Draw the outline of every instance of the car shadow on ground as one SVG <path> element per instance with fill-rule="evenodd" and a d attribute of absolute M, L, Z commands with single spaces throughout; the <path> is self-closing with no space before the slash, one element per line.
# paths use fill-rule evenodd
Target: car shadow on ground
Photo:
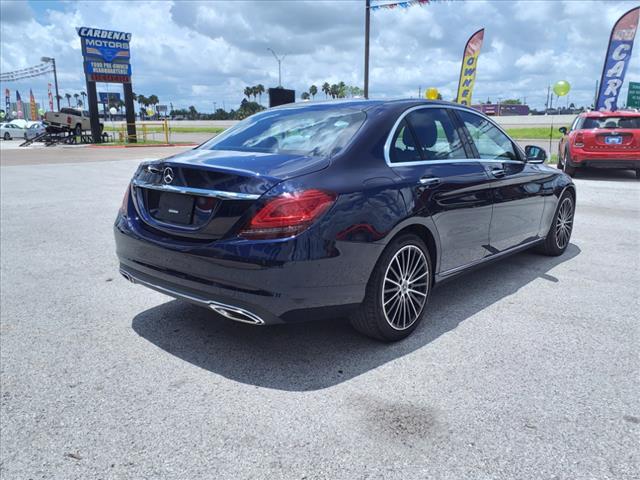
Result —
<path fill-rule="evenodd" d="M 323 389 L 343 382 L 428 345 L 442 335 L 454 329 L 463 321 L 496 302 L 512 294 L 538 278 L 553 282 L 559 282 L 550 272 L 556 266 L 580 254 L 579 246 L 571 244 L 561 257 L 548 257 L 529 252 L 518 254 L 452 280 L 433 291 L 426 318 L 410 337 L 398 343 L 386 344 L 372 340 L 355 332 L 346 319 L 257 327 L 233 322 L 203 308 L 175 300 L 152 308 L 139 314 L 133 319 L 132 328 L 141 336 L 165 351 L 197 366 L 236 381 L 258 386 L 288 391 L 305 391 Z"/>
<path fill-rule="evenodd" d="M 631 170 L 603 169 L 588 168 L 584 169 L 580 169 L 575 173 L 574 178 L 578 180 L 587 180 L 610 181 L 620 181 L 637 182 L 635 171 Z"/>

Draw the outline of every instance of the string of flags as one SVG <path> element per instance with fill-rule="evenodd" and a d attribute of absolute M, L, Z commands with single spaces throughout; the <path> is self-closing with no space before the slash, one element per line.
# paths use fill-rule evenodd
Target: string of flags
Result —
<path fill-rule="evenodd" d="M 434 3 L 439 0 L 407 0 L 403 1 L 399 1 L 391 3 L 372 5 L 370 6 L 370 10 L 373 11 L 384 9 L 406 9 L 412 6 L 424 6 L 430 3 Z"/>

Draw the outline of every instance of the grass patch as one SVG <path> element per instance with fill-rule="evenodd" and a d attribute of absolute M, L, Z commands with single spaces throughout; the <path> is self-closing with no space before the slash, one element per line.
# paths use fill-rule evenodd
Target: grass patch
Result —
<path fill-rule="evenodd" d="M 564 125 L 561 125 L 554 126 L 552 131 L 550 127 L 535 127 L 513 128 L 508 128 L 504 130 L 513 138 L 517 140 L 522 139 L 549 139 L 550 131 L 552 134 L 552 139 L 560 139 L 563 135 L 557 129 Z"/>
<path fill-rule="evenodd" d="M 148 140 L 144 141 L 139 139 L 136 143 L 132 143 L 124 141 L 120 141 L 106 142 L 98 145 L 111 146 L 129 146 L 136 147 L 134 146 L 157 145 L 167 145 L 163 140 Z M 170 145 L 177 145 L 175 146 L 185 145 L 189 146 L 195 144 L 192 142 L 170 142 Z"/>
<path fill-rule="evenodd" d="M 169 129 L 170 134 L 173 133 L 205 133 L 218 134 L 225 130 L 225 128 L 219 127 L 209 127 L 205 126 L 201 127 L 177 126 L 170 126 Z M 162 126 L 149 126 L 145 128 L 147 133 L 164 133 Z M 116 132 L 123 131 L 121 127 L 105 125 L 104 130 L 111 132 Z M 141 135 L 143 131 L 143 127 L 137 124 L 136 129 L 138 134 Z"/>

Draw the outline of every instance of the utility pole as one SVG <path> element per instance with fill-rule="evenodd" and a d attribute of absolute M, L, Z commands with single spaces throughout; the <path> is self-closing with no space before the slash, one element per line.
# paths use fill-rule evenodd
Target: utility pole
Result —
<path fill-rule="evenodd" d="M 594 109 L 595 111 L 597 107 L 597 103 L 599 92 L 599 80 L 596 80 L 595 86 L 594 103 L 593 101 Z"/>
<path fill-rule="evenodd" d="M 43 62 L 52 64 L 52 66 L 54 77 L 55 90 L 56 94 L 57 110 L 60 111 L 60 99 L 58 87 L 57 74 L 55 59 L 56 58 L 48 57 L 42 57 L 41 60 Z"/>
<path fill-rule="evenodd" d="M 365 5 L 365 49 L 364 56 L 365 54 L 364 69 L 364 95 L 365 99 L 369 99 L 369 49 L 370 27 L 370 0 L 366 0 Z"/>
<path fill-rule="evenodd" d="M 550 87 L 550 85 L 548 85 L 547 93 L 546 97 L 545 106 L 545 110 L 548 110 L 550 108 L 549 105 Z"/>
<path fill-rule="evenodd" d="M 278 87 L 282 89 L 281 74 L 281 64 L 284 59 L 285 59 L 286 55 L 286 54 L 281 57 L 278 57 L 278 56 L 274 50 L 270 48 L 266 48 L 273 54 L 278 64 Z"/>
<path fill-rule="evenodd" d="M 418 99 L 422 98 L 421 97 L 421 86 L 419 86 L 418 91 Z"/>

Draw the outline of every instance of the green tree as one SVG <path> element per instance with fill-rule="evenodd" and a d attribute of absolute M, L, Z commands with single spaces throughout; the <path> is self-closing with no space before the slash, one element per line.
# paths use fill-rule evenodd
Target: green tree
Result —
<path fill-rule="evenodd" d="M 188 117 L 190 120 L 194 120 L 197 119 L 198 115 L 198 113 L 195 107 L 193 105 L 188 107 L 189 114 L 188 112 Z"/>
<path fill-rule="evenodd" d="M 259 83 L 256 87 L 258 93 L 259 99 L 260 104 L 261 102 L 261 95 L 265 93 L 265 89 L 264 85 L 260 84 Z"/>
<path fill-rule="evenodd" d="M 247 98 L 247 99 L 251 99 L 250 98 L 253 93 L 253 91 L 252 87 L 247 86 L 244 90 L 244 96 L 248 97 Z"/>
<path fill-rule="evenodd" d="M 341 80 L 338 84 L 338 90 L 337 97 L 340 98 L 345 98 L 346 96 L 346 84 L 342 81 Z"/>
<path fill-rule="evenodd" d="M 521 105 L 521 101 L 518 99 L 507 99 L 503 101 L 502 100 L 501 104 L 506 105 Z"/>
<path fill-rule="evenodd" d="M 72 94 L 67 93 L 64 95 L 68 102 L 68 106 L 71 107 L 71 105 L 70 100 L 72 96 L 70 95 Z"/>
<path fill-rule="evenodd" d="M 76 104 L 76 106 L 79 106 L 78 99 L 80 95 L 78 93 L 74 93 L 73 96 L 75 100 Z"/>
<path fill-rule="evenodd" d="M 318 93 L 318 89 L 317 86 L 313 85 L 311 85 L 309 89 L 309 92 L 312 98 L 316 97 L 314 96 Z"/>
<path fill-rule="evenodd" d="M 337 98 L 340 92 L 339 87 L 337 84 L 332 84 L 330 87 L 330 94 L 332 98 L 333 99 Z"/>
<path fill-rule="evenodd" d="M 87 95 L 87 93 L 83 91 L 81 91 L 80 94 L 82 97 L 83 105 L 85 102 L 85 98 Z"/>
<path fill-rule="evenodd" d="M 308 100 L 310 99 L 310 95 L 309 92 L 303 92 L 301 95 L 301 99 L 304 100 Z"/>
<path fill-rule="evenodd" d="M 321 88 L 323 93 L 325 93 L 325 96 L 327 99 L 331 92 L 331 88 L 329 83 L 328 82 L 324 82 Z"/>

